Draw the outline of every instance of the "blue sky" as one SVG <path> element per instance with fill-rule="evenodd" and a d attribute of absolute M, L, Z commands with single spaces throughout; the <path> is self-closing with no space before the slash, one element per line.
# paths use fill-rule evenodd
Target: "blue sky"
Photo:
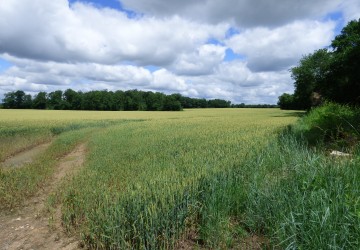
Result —
<path fill-rule="evenodd" d="M 193 97 L 220 98 L 230 100 L 234 103 L 276 103 L 278 96 L 285 92 L 292 93 L 293 83 L 288 70 L 297 64 L 301 57 L 318 49 L 329 46 L 332 40 L 349 21 L 360 17 L 360 0 L 306 0 L 294 2 L 283 0 L 256 1 L 252 0 L 205 0 L 201 1 L 181 0 L 91 0 L 85 1 L 69 0 L 6 0 L 0 6 L 0 99 L 6 92 L 21 89 L 35 96 L 38 91 L 50 92 L 59 89 L 64 90 L 68 88 L 85 91 L 100 89 L 116 90 L 139 89 L 181 94 Z"/>
<path fill-rule="evenodd" d="M 101 7 L 105 7 L 117 9 L 122 10 L 120 2 L 116 0 L 89 0 L 85 1 L 80 1 L 86 3 L 86 2 L 95 4 L 97 6 Z M 69 3 L 71 4 L 78 1 L 74 0 L 70 0 Z"/>
<path fill-rule="evenodd" d="M 13 65 L 9 62 L 1 58 L 0 59 L 0 73 L 4 72 L 6 70 L 11 66 Z"/>

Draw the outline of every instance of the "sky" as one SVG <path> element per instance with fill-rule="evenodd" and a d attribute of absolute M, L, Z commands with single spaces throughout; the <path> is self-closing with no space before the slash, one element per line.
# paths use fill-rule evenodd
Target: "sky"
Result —
<path fill-rule="evenodd" d="M 302 57 L 319 49 L 328 47 L 333 39 L 350 20 L 360 19 L 360 0 L 172 0 L 0 0 L 0 100 L 5 93 L 19 89 L 33 95 L 41 91 L 65 90 L 69 88 L 85 91 L 106 89 L 110 91 L 135 89 L 147 91 L 156 91 L 168 94 L 176 92 L 188 97 L 213 99 L 217 98 L 229 100 L 233 103 L 260 104 L 276 104 L 279 94 L 293 92 L 293 83 L 289 69 L 297 64 Z"/>

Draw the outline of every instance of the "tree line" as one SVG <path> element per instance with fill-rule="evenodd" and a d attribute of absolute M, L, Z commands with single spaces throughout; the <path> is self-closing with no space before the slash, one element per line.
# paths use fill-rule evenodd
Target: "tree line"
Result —
<path fill-rule="evenodd" d="M 300 60 L 299 65 L 291 69 L 291 75 L 294 81 L 294 85 L 295 89 L 294 94 L 289 94 L 285 93 L 279 97 L 279 106 L 283 109 L 300 109 L 307 110 L 319 104 L 325 100 L 352 106 L 359 106 L 360 102 L 360 19 L 351 21 L 344 27 L 339 35 L 335 37 L 331 44 L 328 48 L 318 50 L 311 54 L 305 56 Z"/>
<path fill-rule="evenodd" d="M 279 106 L 278 105 L 268 104 L 249 104 L 242 103 L 238 104 L 231 104 L 231 108 L 279 108 Z"/>
<path fill-rule="evenodd" d="M 156 92 L 133 90 L 123 91 L 119 90 L 114 92 L 105 90 L 98 90 L 86 92 L 79 91 L 75 91 L 71 89 L 64 90 L 66 91 L 58 90 L 49 93 L 45 92 L 40 92 L 33 97 L 21 90 L 5 93 L 3 101 L 2 107 L 6 109 L 39 109 L 62 110 L 90 110 L 113 111 L 179 111 L 185 108 L 230 108 L 232 102 L 220 99 L 209 100 L 196 98 L 191 98 L 176 94 L 167 95 L 162 93 Z"/>

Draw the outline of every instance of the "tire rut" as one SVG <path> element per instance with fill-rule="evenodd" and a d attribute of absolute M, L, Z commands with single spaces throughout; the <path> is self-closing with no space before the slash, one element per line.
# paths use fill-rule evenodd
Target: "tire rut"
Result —
<path fill-rule="evenodd" d="M 54 174 L 50 183 L 47 187 L 39 191 L 35 196 L 31 198 L 17 211 L 11 215 L 0 215 L 0 250 L 27 249 L 80 249 L 78 239 L 66 235 L 61 225 L 61 216 L 60 207 L 57 207 L 53 217 L 48 217 L 49 215 L 46 211 L 46 201 L 50 194 L 55 191 L 62 181 L 68 176 L 74 175 L 81 167 L 85 160 L 86 149 L 85 144 L 81 144 L 68 154 L 60 159 Z"/>

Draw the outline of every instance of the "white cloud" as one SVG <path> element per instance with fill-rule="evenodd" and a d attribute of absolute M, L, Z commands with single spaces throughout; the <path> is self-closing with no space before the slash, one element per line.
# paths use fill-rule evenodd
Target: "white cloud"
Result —
<path fill-rule="evenodd" d="M 195 52 L 188 54 L 180 54 L 177 59 L 170 68 L 174 70 L 177 74 L 186 75 L 202 75 L 211 74 L 216 66 L 224 60 L 226 47 L 210 44 L 206 44 L 199 47 Z"/>
<path fill-rule="evenodd" d="M 42 62 L 26 59 L 20 59 L 14 58 L 18 65 L 10 68 L 3 73 L 4 78 L 0 80 L 3 85 L 14 85 L 13 78 L 20 79 L 24 82 L 31 84 L 56 85 L 57 88 L 71 87 L 79 83 L 86 81 L 88 85 L 93 83 L 95 88 L 100 86 L 96 84 L 104 83 L 116 87 L 125 87 L 129 85 L 136 86 L 142 86 L 147 85 L 152 81 L 153 77 L 151 73 L 145 68 L 128 65 L 104 65 L 92 63 L 81 63 L 73 64 L 50 62 Z M 6 56 L 8 59 L 12 59 L 13 57 Z"/>
<path fill-rule="evenodd" d="M 132 89 L 136 88 L 153 91 L 160 91 L 168 93 L 178 92 L 186 96 L 205 98 L 221 98 L 230 100 L 234 102 L 261 103 L 267 102 L 275 103 L 278 95 L 282 94 L 282 91 L 289 90 L 289 77 L 288 72 L 270 72 L 254 73 L 247 67 L 246 63 L 241 61 L 223 62 L 216 66 L 212 74 L 199 76 L 179 76 L 164 68 L 163 68 L 152 73 L 145 68 L 127 65 L 105 65 L 90 63 L 85 63 L 71 64 L 51 62 L 39 62 L 31 60 L 13 58 L 13 62 L 15 61 L 19 64 L 10 68 L 0 76 L 0 88 L 5 92 L 20 89 L 33 93 L 40 91 L 53 91 L 59 89 L 64 90 L 68 88 L 86 91 L 98 89 L 106 89 L 111 90 L 124 89 Z M 5 57 L 9 60 L 13 57 Z"/>
<path fill-rule="evenodd" d="M 173 74 L 165 69 L 161 69 L 153 73 L 154 79 L 150 86 L 148 86 L 152 89 L 167 91 L 174 91 L 179 92 L 187 90 L 187 85 L 184 79 Z"/>
<path fill-rule="evenodd" d="M 0 98 L 4 92 L 21 89 L 32 93 L 70 88 L 86 91 L 98 89 L 118 90 L 139 89 L 170 93 L 177 92 L 187 96 L 203 98 L 219 98 L 228 99 L 234 102 L 259 103 L 276 103 L 278 95 L 293 90 L 290 74 L 287 69 L 297 63 L 302 56 L 329 45 L 334 36 L 334 31 L 341 22 L 360 17 L 360 3 L 356 0 L 339 1 L 335 0 L 304 1 L 272 0 L 203 0 L 199 1 L 187 0 L 121 0 L 122 6 L 136 11 L 138 15 L 130 17 L 123 11 L 107 8 L 100 8 L 98 4 L 85 3 L 90 0 L 69 4 L 68 0 L 0 0 L 0 56 L 14 66 L 0 71 Z M 343 15 L 343 20 L 330 20 L 337 11 Z M 228 48 L 239 55 L 233 58 L 226 53 Z M 239 33 L 227 32 L 231 28 Z M 151 68 L 158 69 L 152 73 Z"/>
<path fill-rule="evenodd" d="M 319 0 L 315 1 L 311 0 L 294 1 L 284 0 L 278 0 L 274 1 L 268 0 L 229 0 L 225 1 L 221 0 L 204 0 L 200 1 L 186 0 L 120 0 L 127 8 L 147 14 L 158 16 L 171 16 L 176 14 L 184 16 L 194 20 L 198 20 L 213 23 L 234 21 L 239 27 L 250 27 L 261 26 L 272 27 L 282 25 L 295 20 L 320 17 L 334 10 L 339 4 L 339 0 Z"/>
<path fill-rule="evenodd" d="M 186 53 L 197 47 L 212 37 L 221 38 L 225 33 L 228 25 L 211 25 L 195 23 L 176 16 L 172 17 L 159 19 L 148 17 L 133 19 L 128 18 L 124 12 L 108 9 L 98 9 L 91 5 L 77 3 L 69 7 L 67 0 L 10 0 L 0 4 L 0 39 L 1 43 L 0 52 L 10 54 L 14 56 L 39 60 L 47 60 L 65 62 L 92 62 L 109 64 L 118 63 L 122 61 L 132 61 L 142 65 L 165 65 L 174 61 L 178 53 Z"/>
<path fill-rule="evenodd" d="M 295 64 L 304 55 L 329 45 L 334 35 L 335 23 L 331 21 L 323 23 L 316 21 L 304 21 L 300 22 L 295 22 L 273 29 L 265 28 L 261 27 L 247 30 L 228 39 L 226 43 L 232 50 L 247 57 L 250 69 L 257 71 L 269 71 L 286 69 Z"/>
<path fill-rule="evenodd" d="M 356 0 L 347 0 L 342 2 L 340 6 L 340 7 L 343 11 L 344 18 L 346 23 L 352 20 L 358 20 L 360 17 L 360 1 Z"/>
<path fill-rule="evenodd" d="M 253 86 L 252 75 L 252 73 L 245 62 L 240 62 L 235 61 L 231 62 L 227 62 L 220 64 L 218 68 L 216 70 L 216 75 L 220 82 L 228 82 L 232 83 L 236 85 L 247 86 Z"/>

